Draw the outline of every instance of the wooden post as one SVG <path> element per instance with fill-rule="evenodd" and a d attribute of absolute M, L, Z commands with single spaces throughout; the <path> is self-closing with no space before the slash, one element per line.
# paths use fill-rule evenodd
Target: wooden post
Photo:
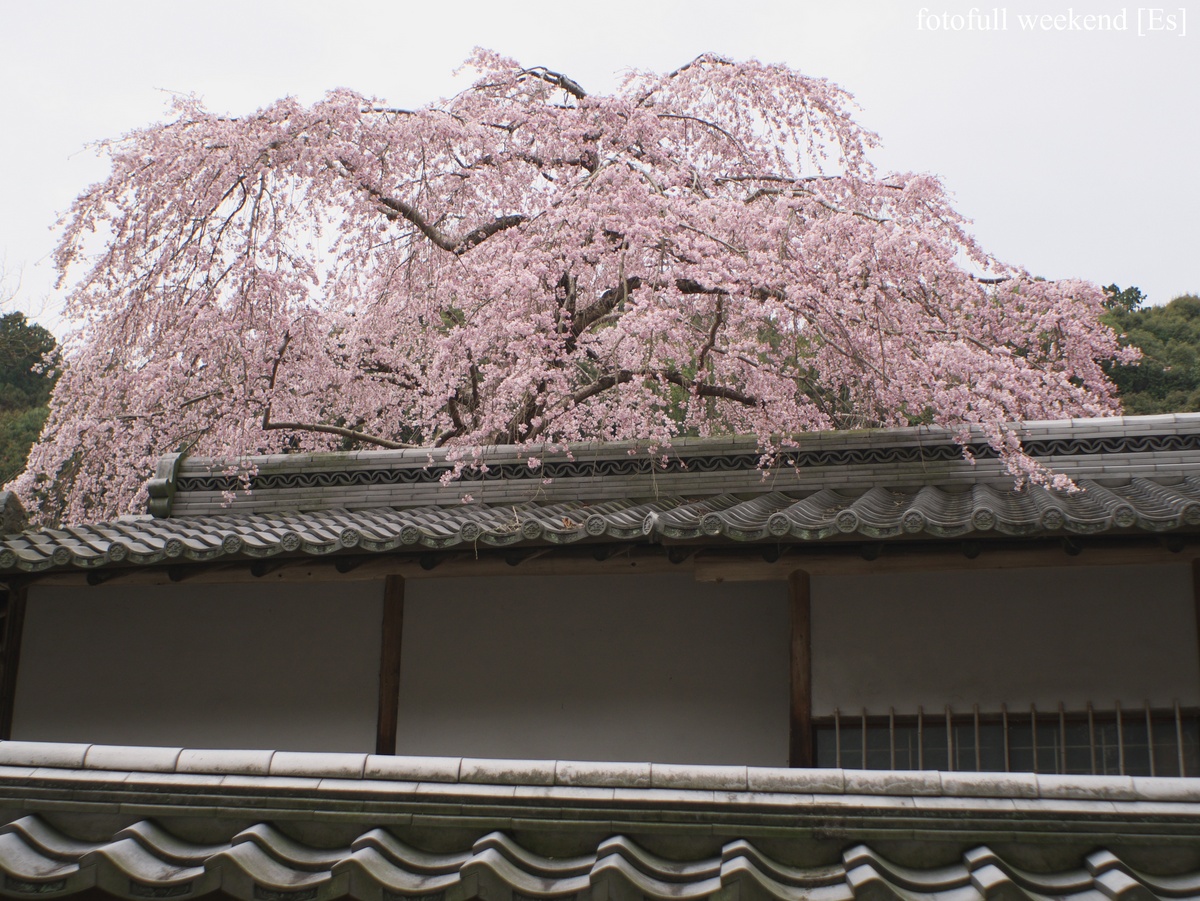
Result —
<path fill-rule="evenodd" d="M 810 767 L 814 765 L 812 722 L 811 612 L 810 579 L 809 572 L 798 570 L 790 574 L 789 581 L 791 628 L 790 667 L 790 723 L 789 766 L 794 767 Z"/>
<path fill-rule="evenodd" d="M 1196 625 L 1197 645 L 1200 649 L 1200 558 L 1193 558 L 1191 564 L 1193 596 Z M 1196 674 L 1200 679 L 1200 671 Z"/>
<path fill-rule="evenodd" d="M 4 595 L 2 633 L 3 644 L 0 650 L 0 740 L 9 740 L 12 736 L 17 677 L 26 604 L 26 590 L 24 586 L 10 585 L 0 588 Z"/>
<path fill-rule="evenodd" d="M 404 578 L 397 575 L 390 575 L 385 578 L 381 633 L 376 754 L 394 755 L 396 750 L 404 603 Z"/>

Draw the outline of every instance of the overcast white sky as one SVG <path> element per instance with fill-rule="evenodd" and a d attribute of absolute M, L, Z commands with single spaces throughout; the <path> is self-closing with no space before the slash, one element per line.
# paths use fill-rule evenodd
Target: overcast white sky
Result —
<path fill-rule="evenodd" d="M 628 67 L 669 71 L 704 51 L 787 63 L 808 74 L 829 77 L 855 94 L 863 109 L 859 120 L 882 135 L 879 168 L 933 172 L 944 179 L 987 251 L 1045 277 L 1084 277 L 1102 284 L 1139 285 L 1156 304 L 1200 289 L 1200 4 L 1142 7 L 1104 0 L 1027 0 L 989 5 L 950 0 L 899 0 L 674 2 L 670 0 L 606 0 L 602 3 L 511 3 L 462 0 L 440 6 L 403 0 L 194 0 L 0 0 L 0 257 L 16 304 L 59 332 L 50 253 L 57 214 L 106 169 L 86 145 L 162 118 L 169 91 L 198 93 L 215 110 L 241 115 L 287 93 L 309 101 L 340 85 L 402 105 L 419 105 L 455 91 L 451 74 L 476 44 L 489 47 L 522 61 L 568 73 L 592 93 L 609 91 Z M 1027 30 L 1021 16 L 1063 14 Z M 981 15 L 1007 26 L 1005 30 L 978 30 Z"/>

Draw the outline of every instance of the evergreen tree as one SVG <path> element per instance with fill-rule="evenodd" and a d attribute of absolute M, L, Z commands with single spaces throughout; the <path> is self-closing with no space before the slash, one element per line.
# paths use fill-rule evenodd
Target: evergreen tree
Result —
<path fill-rule="evenodd" d="M 1110 310 L 1104 320 L 1122 335 L 1122 343 L 1139 347 L 1144 355 L 1140 363 L 1133 365 L 1111 364 L 1108 373 L 1118 388 L 1125 412 L 1129 415 L 1200 411 L 1200 297 L 1189 295 L 1177 297 L 1164 306 L 1141 307 L 1142 293 L 1136 288 L 1121 290 L 1114 284 L 1105 289 L 1110 298 Z"/>
<path fill-rule="evenodd" d="M 39 435 L 48 413 L 48 401 L 56 379 L 57 345 L 53 335 L 42 326 L 28 322 L 24 314 L 16 312 L 0 316 L 0 485 L 10 480 L 22 472 L 30 448 Z"/>

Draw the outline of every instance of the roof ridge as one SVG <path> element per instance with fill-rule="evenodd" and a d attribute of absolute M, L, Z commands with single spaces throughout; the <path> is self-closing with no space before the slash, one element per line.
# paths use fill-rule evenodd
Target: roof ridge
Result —
<path fill-rule="evenodd" d="M 252 776 L 274 778 L 350 779 L 472 785 L 505 785 L 855 795 L 1096 800 L 1200 802 L 1200 780 L 1172 777 L 918 771 L 867 770 L 666 763 L 381 755 L 355 752 L 311 752 L 227 749 L 194 749 L 9 740 L 0 742 L 0 768 L 36 768 L 49 777 L 52 771 L 111 773 L 159 773 L 186 776 Z"/>

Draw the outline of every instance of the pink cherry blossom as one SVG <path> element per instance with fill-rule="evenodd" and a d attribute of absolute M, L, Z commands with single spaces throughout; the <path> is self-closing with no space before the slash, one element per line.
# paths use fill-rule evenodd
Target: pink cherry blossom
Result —
<path fill-rule="evenodd" d="M 634 73 L 613 96 L 589 95 L 567 77 L 478 50 L 469 63 L 479 76 L 471 90 L 420 109 L 400 110 L 343 90 L 309 107 L 287 98 L 236 120 L 210 113 L 194 98 L 176 101 L 170 120 L 105 144 L 112 173 L 80 196 L 65 217 L 57 259 L 77 327 L 46 429 L 15 488 L 44 521 L 94 518 L 143 509 L 142 487 L 158 456 L 171 451 L 230 456 L 350 447 L 451 447 L 464 467 L 481 462 L 480 446 L 521 443 L 537 453 L 580 441 L 637 439 L 658 455 L 680 434 L 754 433 L 767 454 L 815 429 L 932 423 L 959 431 L 980 424 L 1017 479 L 1048 480 L 1006 424 L 1019 419 L 1109 415 L 1119 408 L 1101 362 L 1132 357 L 1098 321 L 1104 295 L 1089 282 L 1044 282 L 985 254 L 930 174 L 877 174 L 867 156 L 878 139 L 853 122 L 851 96 L 834 84 L 779 66 L 702 56 L 671 74 Z"/>

